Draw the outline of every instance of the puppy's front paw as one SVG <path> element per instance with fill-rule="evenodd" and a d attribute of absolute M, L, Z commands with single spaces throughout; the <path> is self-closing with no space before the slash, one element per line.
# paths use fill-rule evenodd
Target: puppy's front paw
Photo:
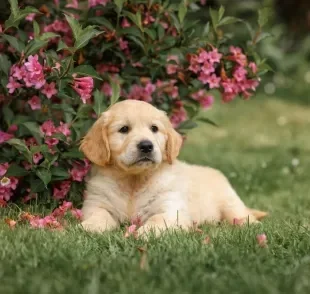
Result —
<path fill-rule="evenodd" d="M 93 222 L 86 220 L 81 223 L 82 226 L 86 231 L 93 232 L 101 233 L 105 231 L 113 229 L 113 226 L 106 224 L 95 222 Z"/>

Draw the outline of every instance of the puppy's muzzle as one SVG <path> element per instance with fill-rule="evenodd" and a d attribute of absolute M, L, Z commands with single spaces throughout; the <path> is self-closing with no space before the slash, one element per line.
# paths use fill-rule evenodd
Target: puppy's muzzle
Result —
<path fill-rule="evenodd" d="M 141 155 L 149 155 L 153 152 L 154 146 L 152 142 L 148 140 L 144 140 L 140 142 L 137 146 L 138 149 Z"/>

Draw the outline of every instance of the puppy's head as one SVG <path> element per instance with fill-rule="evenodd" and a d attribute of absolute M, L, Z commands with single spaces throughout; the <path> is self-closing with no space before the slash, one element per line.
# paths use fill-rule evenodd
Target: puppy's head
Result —
<path fill-rule="evenodd" d="M 81 149 L 89 160 L 100 166 L 111 165 L 115 165 L 125 171 L 131 173 L 139 173 L 149 169 L 155 168 L 164 161 L 171 163 L 175 160 L 179 153 L 182 143 L 182 138 L 173 128 L 168 118 L 165 113 L 157 109 L 148 103 L 134 100 L 127 100 L 113 105 L 109 110 L 102 114 L 89 131 L 83 140 L 81 145 Z"/>

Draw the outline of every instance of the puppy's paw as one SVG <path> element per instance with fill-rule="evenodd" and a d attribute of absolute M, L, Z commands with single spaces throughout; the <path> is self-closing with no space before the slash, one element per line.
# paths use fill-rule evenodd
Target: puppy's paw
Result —
<path fill-rule="evenodd" d="M 101 233 L 105 231 L 113 229 L 113 226 L 107 225 L 105 225 L 101 223 L 93 222 L 85 220 L 81 224 L 84 230 L 91 232 L 94 232 Z"/>

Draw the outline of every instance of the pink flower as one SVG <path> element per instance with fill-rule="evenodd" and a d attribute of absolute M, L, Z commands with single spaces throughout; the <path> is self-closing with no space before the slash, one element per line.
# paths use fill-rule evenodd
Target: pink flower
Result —
<path fill-rule="evenodd" d="M 193 72 L 197 74 L 201 69 L 201 65 L 199 63 L 196 55 L 192 56 L 191 55 L 190 61 L 190 65 L 188 69 Z"/>
<path fill-rule="evenodd" d="M 11 66 L 10 72 L 11 76 L 12 76 L 18 79 L 18 80 L 22 80 L 25 75 L 25 69 L 22 65 L 22 67 L 19 67 L 15 64 Z"/>
<path fill-rule="evenodd" d="M 80 96 L 84 104 L 91 98 L 91 94 L 93 89 L 94 84 L 93 82 L 93 78 L 89 77 L 84 77 L 78 78 L 74 77 L 73 88 Z"/>
<path fill-rule="evenodd" d="M 68 1 L 71 3 L 66 4 L 66 6 L 65 7 L 78 9 L 79 7 L 78 0 L 70 0 L 72 1 Z"/>
<path fill-rule="evenodd" d="M 230 46 L 230 51 L 232 54 L 232 60 L 233 60 L 238 63 L 240 64 L 238 65 L 245 66 L 247 63 L 247 59 L 246 55 L 243 54 L 241 48 L 232 46 Z"/>
<path fill-rule="evenodd" d="M 257 72 L 257 66 L 254 62 L 250 62 L 249 65 L 249 67 L 254 74 L 258 73 Z"/>
<path fill-rule="evenodd" d="M 71 176 L 73 181 L 75 181 L 82 182 L 84 178 L 87 174 L 90 168 L 90 167 L 87 163 L 83 165 L 80 163 L 75 163 L 73 166 L 73 167 L 69 172 Z"/>
<path fill-rule="evenodd" d="M 122 28 L 126 28 L 131 27 L 131 25 L 128 21 L 127 18 L 124 17 L 122 20 L 121 24 Z"/>
<path fill-rule="evenodd" d="M 221 78 L 216 76 L 217 75 L 213 74 L 209 77 L 208 82 L 210 90 L 211 89 L 220 87 L 219 86 L 219 84 L 221 80 Z"/>
<path fill-rule="evenodd" d="M 38 163 L 43 157 L 43 155 L 39 152 L 38 152 L 34 154 L 33 157 L 33 161 L 35 164 L 39 164 Z"/>
<path fill-rule="evenodd" d="M 143 24 L 145 25 L 149 25 L 147 24 L 151 23 L 155 22 L 155 18 L 148 12 L 145 13 L 145 19 L 144 17 Z"/>
<path fill-rule="evenodd" d="M 202 72 L 206 75 L 209 75 L 215 71 L 215 69 L 212 63 L 208 62 L 205 62 L 201 68 Z"/>
<path fill-rule="evenodd" d="M 178 65 L 172 64 L 168 64 L 166 67 L 167 74 L 172 75 L 170 74 L 174 74 L 176 73 L 178 69 Z"/>
<path fill-rule="evenodd" d="M 69 136 L 70 136 L 71 132 L 69 125 L 69 124 L 61 122 L 60 121 L 60 125 L 57 129 L 57 132 L 59 132 L 66 136 L 66 137 Z"/>
<path fill-rule="evenodd" d="M 28 72 L 39 75 L 40 74 L 41 74 L 43 69 L 42 65 L 38 62 L 38 55 L 34 55 L 36 56 L 29 56 L 28 58 L 28 62 L 25 62 L 25 66 Z"/>
<path fill-rule="evenodd" d="M 202 108 L 207 109 L 211 107 L 213 105 L 214 101 L 214 97 L 210 95 L 206 96 L 205 96 L 200 99 L 199 102 Z"/>
<path fill-rule="evenodd" d="M 201 63 L 209 62 L 210 55 L 207 51 L 203 50 L 199 53 L 197 60 L 200 64 Z"/>
<path fill-rule="evenodd" d="M 89 8 L 99 5 L 105 6 L 110 0 L 88 0 L 88 4 Z"/>
<path fill-rule="evenodd" d="M 131 86 L 130 91 L 127 97 L 129 99 L 142 100 L 140 101 L 151 102 L 152 100 L 152 95 L 154 92 L 156 88 L 156 86 L 149 82 L 145 87 L 139 85 L 135 85 Z"/>
<path fill-rule="evenodd" d="M 16 125 L 11 125 L 10 127 L 9 125 L 8 132 L 8 133 L 13 134 L 18 130 L 18 126 Z"/>
<path fill-rule="evenodd" d="M 123 40 L 123 38 L 119 38 L 119 41 L 120 49 L 124 51 L 130 48 L 128 46 L 128 41 Z"/>
<path fill-rule="evenodd" d="M 213 50 L 209 52 L 209 61 L 212 63 L 219 63 L 222 56 L 222 54 L 218 52 L 218 50 L 219 49 L 215 48 Z"/>
<path fill-rule="evenodd" d="M 29 101 L 28 99 L 28 104 L 29 104 L 32 110 L 42 109 L 41 108 L 41 102 L 39 97 L 37 96 L 33 96 Z"/>
<path fill-rule="evenodd" d="M 15 220 L 8 218 L 6 218 L 5 221 L 8 226 L 13 229 L 13 227 L 14 229 L 17 223 Z"/>
<path fill-rule="evenodd" d="M 233 74 L 233 76 L 237 82 L 239 82 L 245 80 L 246 78 L 247 71 L 241 66 L 237 66 L 234 71 Z"/>
<path fill-rule="evenodd" d="M 51 136 L 56 132 L 56 128 L 54 124 L 51 120 L 48 120 L 44 122 L 40 127 L 41 132 L 45 135 L 47 136 Z"/>
<path fill-rule="evenodd" d="M 0 130 L 0 144 L 1 144 L 9 140 L 14 137 L 12 134 L 7 133 Z"/>
<path fill-rule="evenodd" d="M 187 119 L 187 114 L 184 108 L 182 107 L 174 111 L 173 112 L 171 116 L 170 115 L 170 120 L 174 128 L 178 127 L 179 125 Z"/>
<path fill-rule="evenodd" d="M 16 91 L 15 90 L 22 87 L 22 85 L 16 81 L 15 81 L 13 77 L 9 77 L 9 82 L 6 87 L 10 90 L 8 91 L 11 95 L 12 94 Z"/>
<path fill-rule="evenodd" d="M 0 177 L 4 176 L 6 173 L 9 166 L 9 164 L 7 161 L 6 163 L 0 164 Z"/>
<path fill-rule="evenodd" d="M 55 87 L 55 83 L 53 82 L 49 84 L 47 83 L 45 84 L 43 90 L 41 92 L 46 95 L 46 96 L 49 100 L 53 95 L 57 94 L 57 91 Z"/>
<path fill-rule="evenodd" d="M 108 82 L 104 82 L 101 88 L 101 90 L 105 95 L 109 97 L 110 96 L 112 96 L 112 89 L 109 83 Z"/>
<path fill-rule="evenodd" d="M 70 190 L 71 184 L 71 182 L 69 181 L 62 181 L 62 182 L 53 187 L 53 198 L 55 198 L 57 200 L 64 199 Z"/>
<path fill-rule="evenodd" d="M 256 237 L 257 242 L 260 247 L 267 247 L 267 238 L 266 234 L 262 233 L 264 234 L 258 234 Z"/>
<path fill-rule="evenodd" d="M 79 209 L 73 208 L 71 211 L 72 216 L 76 218 L 77 220 L 81 220 L 83 215 L 82 216 L 82 211 Z"/>
<path fill-rule="evenodd" d="M 228 79 L 224 81 L 223 80 L 221 84 L 224 89 L 224 92 L 227 93 L 237 93 L 238 89 L 237 85 L 236 84 L 232 79 Z"/>
<path fill-rule="evenodd" d="M 50 137 L 49 137 L 45 139 L 45 143 L 50 147 L 57 145 L 59 143 L 59 139 Z"/>
<path fill-rule="evenodd" d="M 215 74 L 210 75 L 206 74 L 203 72 L 201 72 L 198 78 L 203 84 L 209 84 L 209 87 L 210 89 L 219 87 L 219 84 L 221 80 L 221 78 L 216 76 Z"/>
<path fill-rule="evenodd" d="M 36 14 L 35 13 L 32 13 L 28 14 L 28 15 L 25 19 L 28 21 L 33 22 L 33 21 L 35 18 Z"/>

